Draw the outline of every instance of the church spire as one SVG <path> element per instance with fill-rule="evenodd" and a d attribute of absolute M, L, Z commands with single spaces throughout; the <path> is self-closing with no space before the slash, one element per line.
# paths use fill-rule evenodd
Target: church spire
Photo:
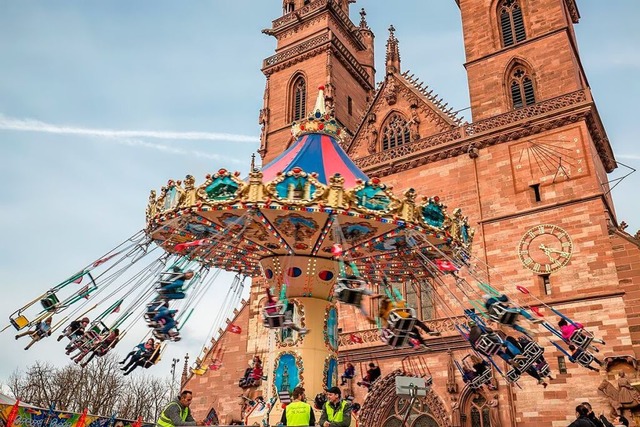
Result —
<path fill-rule="evenodd" d="M 389 37 L 387 41 L 386 50 L 386 74 L 400 73 L 400 56 L 399 52 L 398 41 L 394 34 L 395 30 L 394 26 L 392 24 L 389 28 Z"/>
<path fill-rule="evenodd" d="M 369 28 L 368 24 L 366 20 L 366 12 L 364 8 L 361 8 L 360 15 L 361 19 L 360 22 L 359 27 L 364 30 L 369 30 Z"/>
<path fill-rule="evenodd" d="M 180 389 L 183 390 L 181 389 L 185 386 L 188 376 L 188 365 L 189 357 L 188 353 L 185 355 L 183 369 L 181 379 L 181 385 Z"/>

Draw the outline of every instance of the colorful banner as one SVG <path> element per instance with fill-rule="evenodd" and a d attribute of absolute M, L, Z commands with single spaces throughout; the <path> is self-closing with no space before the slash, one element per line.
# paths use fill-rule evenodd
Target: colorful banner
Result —
<path fill-rule="evenodd" d="M 20 406 L 13 422 L 12 427 L 78 427 L 78 421 L 82 421 L 83 414 L 55 411 L 50 411 L 46 409 Z M 125 420 L 109 417 L 98 416 L 87 414 L 84 418 L 84 427 L 111 427 L 124 425 L 124 427 L 129 427 L 137 422 L 134 420 Z M 5 426 L 12 410 L 15 406 L 0 404 L 0 425 Z M 141 427 L 151 427 L 154 425 L 143 423 Z"/>

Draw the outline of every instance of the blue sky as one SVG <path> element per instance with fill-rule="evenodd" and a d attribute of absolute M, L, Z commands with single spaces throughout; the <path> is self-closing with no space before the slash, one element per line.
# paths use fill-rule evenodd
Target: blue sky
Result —
<path fill-rule="evenodd" d="M 262 60 L 274 53 L 275 39 L 260 33 L 282 14 L 280 0 L 195 1 L 186 3 L 171 0 L 88 2 L 34 0 L 29 2 L 0 0 L 0 180 L 5 183 L 0 200 L 0 220 L 3 226 L 0 266 L 4 296 L 0 317 L 5 320 L 14 309 L 69 276 L 144 226 L 144 211 L 149 190 L 190 173 L 201 183 L 205 175 L 222 167 L 247 172 L 251 155 L 258 147 L 258 117 L 265 81 L 260 69 Z M 576 29 L 582 61 L 618 161 L 640 169 L 635 105 L 640 97 L 640 57 L 635 46 L 640 40 L 640 30 L 635 20 L 640 8 L 637 0 L 618 0 L 614 2 L 578 1 L 582 18 Z M 388 25 L 394 24 L 400 44 L 403 71 L 409 69 L 458 111 L 469 106 L 459 11 L 454 1 L 401 0 L 392 4 L 378 0 L 360 0 L 352 6 L 352 20 L 359 22 L 359 7 L 366 7 L 368 23 L 376 35 L 377 70 L 382 70 Z M 42 342 L 26 353 L 10 332 L 0 333 L 0 381 L 17 367 L 26 367 L 38 358 L 66 364 L 62 345 L 52 340 Z M 197 353 L 207 339 L 206 335 L 217 307 L 211 297 L 185 329 L 185 341 L 171 345 L 155 374 L 167 374 L 172 357 Z M 638 197 L 629 197 L 640 185 L 640 173 L 634 173 L 613 191 L 619 218 L 628 222 L 632 233 L 640 227 Z M 123 353 L 147 332 L 141 325 L 139 334 L 130 333 L 118 352 Z M 228 278 L 219 284 L 225 294 Z M 621 167 L 611 178 L 625 174 Z"/>

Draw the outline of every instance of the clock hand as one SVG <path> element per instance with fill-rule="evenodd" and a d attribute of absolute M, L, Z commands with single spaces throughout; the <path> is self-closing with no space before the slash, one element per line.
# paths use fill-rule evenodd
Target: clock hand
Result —
<path fill-rule="evenodd" d="M 548 247 L 543 244 L 542 243 L 539 247 L 545 254 L 551 258 L 551 253 L 557 253 L 563 256 L 568 257 L 570 254 L 567 252 L 555 249 Z"/>
<path fill-rule="evenodd" d="M 550 260 L 550 261 L 554 262 L 555 260 L 555 259 L 551 254 L 551 250 L 543 244 L 542 243 L 539 247 L 545 254 Z"/>

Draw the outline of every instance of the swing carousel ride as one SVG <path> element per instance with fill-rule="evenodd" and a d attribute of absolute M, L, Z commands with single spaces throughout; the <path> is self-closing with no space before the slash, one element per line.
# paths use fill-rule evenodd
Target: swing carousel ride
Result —
<path fill-rule="evenodd" d="M 57 286 L 12 313 L 9 324 L 33 339 L 31 345 L 66 325 L 58 339 L 68 338 L 67 351 L 77 363 L 86 364 L 92 357 L 105 355 L 140 318 L 147 322 L 155 345 L 140 344 L 135 366 L 152 367 L 166 344 L 180 339 L 180 330 L 211 287 L 222 270 L 237 273 L 211 331 L 220 325 L 238 303 L 246 277 L 257 278 L 253 286 L 265 287 L 264 326 L 277 333 L 287 330 L 294 345 L 271 350 L 263 395 L 274 402 L 278 395 L 302 384 L 309 391 L 320 392 L 338 384 L 338 304 L 357 306 L 379 328 L 382 341 L 395 348 L 424 345 L 415 313 L 393 286 L 402 282 L 431 292 L 439 308 L 449 317 L 453 330 L 470 342 L 469 355 L 456 363 L 465 382 L 472 388 L 490 387 L 496 373 L 509 383 L 516 383 L 525 372 L 546 387 L 545 378 L 552 376 L 538 340 L 545 338 L 572 361 L 593 370 L 595 343 L 602 343 L 580 325 L 533 296 L 525 287 L 504 285 L 504 294 L 488 284 L 487 272 L 491 268 L 471 255 L 473 232 L 459 208 L 449 212 L 437 196 L 421 198 L 410 188 L 399 198 L 379 178 L 365 176 L 348 157 L 339 144 L 344 132 L 338 121 L 325 111 L 322 87 L 314 110 L 308 118 L 292 125 L 293 142 L 284 153 L 260 169 L 252 166 L 247 179 L 222 168 L 197 186 L 191 174 L 182 181 L 170 181 L 157 194 L 152 190 L 146 214 L 147 227 Z M 364 312 L 364 299 L 380 299 L 380 312 L 376 319 Z M 547 322 L 539 308 L 544 307 L 560 317 L 559 329 Z M 86 314 L 107 302 L 111 304 L 90 322 Z M 532 308 L 518 304 L 524 294 Z M 489 325 L 502 325 L 508 334 Z M 50 319 L 64 314 L 55 324 Z M 498 357 L 508 362 L 499 366 Z"/>

